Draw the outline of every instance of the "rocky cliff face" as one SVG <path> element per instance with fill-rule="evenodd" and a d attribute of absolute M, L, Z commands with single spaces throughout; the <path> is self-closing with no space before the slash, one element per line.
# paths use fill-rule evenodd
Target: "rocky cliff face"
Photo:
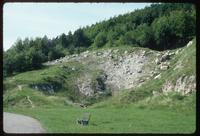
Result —
<path fill-rule="evenodd" d="M 75 54 L 67 56 L 63 58 L 57 59 L 57 60 L 45 63 L 45 65 L 61 65 L 66 62 L 77 61 L 81 63 L 86 66 L 89 72 L 82 73 L 82 76 L 77 79 L 76 83 L 80 92 L 87 96 L 92 96 L 96 94 L 102 94 L 106 92 L 105 90 L 108 90 L 112 92 L 126 89 L 135 88 L 140 86 L 146 82 L 153 79 L 161 79 L 161 72 L 168 70 L 170 67 L 170 63 L 175 57 L 177 55 L 183 50 L 181 49 L 168 51 L 158 52 L 150 50 L 145 50 L 141 48 L 136 50 L 131 51 L 127 50 L 112 49 L 93 51 L 86 51 L 80 54 Z M 162 92 L 165 93 L 172 91 L 180 92 L 184 94 L 188 94 L 193 90 L 195 90 L 196 81 L 195 80 L 195 76 L 188 77 L 183 75 L 177 79 L 176 84 L 174 84 L 170 81 L 166 81 L 162 88 Z M 102 72 L 98 75 L 98 79 L 93 79 L 93 77 L 89 70 L 101 70 Z M 173 70 L 180 69 L 181 64 L 177 63 Z M 190 41 L 187 46 L 188 47 L 193 43 Z"/>

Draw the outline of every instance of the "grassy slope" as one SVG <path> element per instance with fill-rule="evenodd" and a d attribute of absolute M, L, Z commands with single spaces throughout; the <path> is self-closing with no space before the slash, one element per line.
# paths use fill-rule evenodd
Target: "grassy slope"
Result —
<path fill-rule="evenodd" d="M 53 66 L 49 67 L 45 67 L 44 69 L 31 71 L 22 73 L 5 79 L 4 82 L 4 106 L 12 106 L 21 107 L 26 106 L 27 108 L 31 104 L 27 103 L 26 96 L 30 96 L 30 98 L 36 106 L 54 106 L 55 104 L 64 105 L 66 104 L 64 100 L 73 99 L 77 99 L 73 97 L 82 97 L 76 94 L 74 94 L 75 81 L 78 76 L 80 76 L 80 74 L 84 68 L 80 63 L 74 62 L 69 62 L 71 63 L 61 64 L 66 66 L 64 67 L 66 68 L 61 68 L 60 65 Z M 49 95 L 47 92 L 41 91 L 37 91 L 33 89 L 28 85 L 33 84 L 41 84 L 50 83 L 53 82 L 57 82 L 61 84 L 63 84 L 63 88 L 55 91 L 57 92 L 53 95 Z M 22 90 L 21 90 L 16 86 L 23 85 Z M 71 69 L 75 66 L 76 70 L 76 71 Z"/>
<path fill-rule="evenodd" d="M 96 133 L 101 132 L 110 132 L 114 133 L 121 132 L 146 133 L 193 133 L 195 130 L 195 98 L 196 94 L 194 93 L 189 96 L 181 96 L 175 93 L 172 93 L 167 96 L 152 97 L 152 91 L 160 91 L 161 85 L 167 80 L 176 80 L 179 76 L 184 74 L 189 75 L 195 75 L 196 71 L 195 66 L 196 45 L 195 42 L 192 46 L 183 48 L 179 55 L 177 55 L 175 59 L 171 61 L 170 69 L 162 73 L 161 80 L 156 79 L 148 82 L 135 90 L 125 91 L 121 92 L 118 96 L 113 97 L 109 99 L 95 104 L 85 109 L 81 109 L 63 104 L 66 98 L 59 97 L 49 98 L 45 95 L 36 91 L 26 89 L 21 91 L 21 93 L 15 89 L 12 90 L 12 94 L 10 96 L 16 95 L 23 96 L 27 93 L 34 98 L 46 101 L 42 102 L 36 100 L 44 105 L 50 105 L 49 108 L 40 108 L 40 106 L 35 108 L 26 108 L 10 107 L 4 106 L 4 111 L 19 113 L 31 116 L 39 120 L 48 132 L 85 132 L 92 132 Z M 90 112 L 92 115 L 90 123 L 88 127 L 82 127 L 76 124 L 76 119 L 82 116 L 86 112 Z M 29 74 L 23 73 L 15 76 L 13 81 L 9 81 L 11 79 L 6 79 L 5 84 L 12 83 L 11 86 L 19 81 L 23 83 L 22 79 L 28 78 L 32 77 Z M 173 69 L 178 61 L 182 61 L 184 65 L 184 69 L 173 71 Z M 40 70 L 32 73 L 35 78 L 37 73 L 38 82 L 40 80 L 39 76 Z M 57 73 L 56 68 L 52 68 L 52 73 Z M 40 76 L 44 78 L 44 75 Z M 48 74 L 48 76 L 53 74 Z"/>
<path fill-rule="evenodd" d="M 87 132 L 96 133 L 102 132 L 104 133 L 108 132 L 117 133 L 123 132 L 142 133 L 193 133 L 195 130 L 195 118 L 193 114 L 188 114 L 179 112 L 175 112 L 171 110 L 160 110 L 142 109 L 134 106 L 134 105 L 130 105 L 122 108 L 115 108 L 117 107 L 112 108 L 108 107 L 100 108 L 93 108 L 83 109 L 71 107 L 55 108 L 49 108 L 43 109 L 39 108 L 33 109 L 6 109 L 6 111 L 19 113 L 27 115 L 34 117 L 40 121 L 44 127 L 48 132 L 57 133 L 81 133 Z M 76 119 L 81 117 L 86 112 L 91 113 L 91 117 L 89 126 L 84 127 L 76 124 Z"/>

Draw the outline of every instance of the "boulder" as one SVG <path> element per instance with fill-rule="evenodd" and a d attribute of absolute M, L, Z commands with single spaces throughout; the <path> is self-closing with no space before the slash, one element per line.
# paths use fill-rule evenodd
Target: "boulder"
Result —
<path fill-rule="evenodd" d="M 181 50 L 179 49 L 175 52 L 176 56 Z"/>
<path fill-rule="evenodd" d="M 88 57 L 88 54 L 84 54 L 83 56 L 84 58 Z"/>
<path fill-rule="evenodd" d="M 168 65 L 169 67 L 170 63 L 169 61 L 167 62 L 163 62 L 162 65 Z"/>
<path fill-rule="evenodd" d="M 73 57 L 78 57 L 78 54 L 74 54 L 70 57 L 75 58 Z"/>
<path fill-rule="evenodd" d="M 160 79 L 161 78 L 161 74 L 160 74 L 156 76 L 155 75 L 154 79 Z"/>
<path fill-rule="evenodd" d="M 140 63 L 140 64 L 144 62 L 140 60 L 137 62 Z"/>
<path fill-rule="evenodd" d="M 125 74 L 126 74 L 130 73 L 130 69 L 126 68 L 128 69 L 125 69 Z"/>
<path fill-rule="evenodd" d="M 142 73 L 142 70 L 138 70 L 137 73 Z"/>
<path fill-rule="evenodd" d="M 161 70 L 165 70 L 169 69 L 169 66 L 165 64 L 161 64 L 160 68 Z"/>
<path fill-rule="evenodd" d="M 149 80 L 150 78 L 151 77 L 146 77 L 146 80 Z"/>
<path fill-rule="evenodd" d="M 157 58 L 156 57 L 155 62 L 158 66 L 160 64 L 160 60 L 161 59 Z"/>
<path fill-rule="evenodd" d="M 155 71 L 151 74 L 154 76 L 157 76 L 159 73 Z"/>
<path fill-rule="evenodd" d="M 97 52 L 96 55 L 99 56 L 103 55 L 103 53 L 101 52 Z"/>
<path fill-rule="evenodd" d="M 193 41 L 189 41 L 189 44 L 188 42 L 187 46 L 188 48 L 191 44 L 192 46 Z"/>
<path fill-rule="evenodd" d="M 162 54 L 158 53 L 157 52 L 156 57 L 158 57 Z"/>
<path fill-rule="evenodd" d="M 144 57 L 146 52 L 147 51 L 142 51 L 141 56 Z"/>
<path fill-rule="evenodd" d="M 116 53 L 120 50 L 117 49 L 112 51 L 114 52 L 112 53 Z"/>
<path fill-rule="evenodd" d="M 162 62 L 166 61 L 170 59 L 170 55 L 167 53 L 168 54 L 164 54 L 160 59 L 160 62 Z"/>
<path fill-rule="evenodd" d="M 175 52 L 172 52 L 168 54 L 171 56 L 175 55 Z"/>
<path fill-rule="evenodd" d="M 144 79 L 140 79 L 139 82 L 141 83 L 145 81 Z"/>
<path fill-rule="evenodd" d="M 84 52 L 84 54 L 88 54 L 90 52 L 88 50 Z"/>

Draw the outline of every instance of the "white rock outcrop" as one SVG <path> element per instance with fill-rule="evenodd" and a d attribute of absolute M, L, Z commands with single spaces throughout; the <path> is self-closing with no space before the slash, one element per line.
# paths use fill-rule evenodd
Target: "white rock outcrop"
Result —
<path fill-rule="evenodd" d="M 162 91 L 165 95 L 166 94 L 170 92 L 174 92 L 173 91 L 181 93 L 182 95 L 186 95 L 194 91 L 196 91 L 196 80 L 194 75 L 192 76 L 181 76 L 181 77 L 177 79 L 176 84 L 174 84 L 170 81 L 166 81 L 164 85 L 162 87 Z"/>

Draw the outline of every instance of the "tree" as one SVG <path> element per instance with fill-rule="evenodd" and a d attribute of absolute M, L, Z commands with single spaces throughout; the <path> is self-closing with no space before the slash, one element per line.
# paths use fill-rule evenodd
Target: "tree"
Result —
<path fill-rule="evenodd" d="M 154 49 L 163 50 L 167 49 L 168 47 L 169 49 L 170 43 L 171 45 L 170 41 L 173 41 L 173 36 L 176 36 L 173 33 L 172 27 L 170 26 L 169 19 L 167 16 L 164 16 L 154 21 L 152 25 L 154 34 L 154 36 L 156 43 L 157 46 L 154 47 Z"/>
<path fill-rule="evenodd" d="M 89 38 L 87 38 L 82 29 L 78 28 L 80 29 L 78 29 L 74 32 L 73 39 L 73 43 L 74 47 L 89 47 L 90 45 L 90 43 Z"/>
<path fill-rule="evenodd" d="M 151 29 L 151 27 L 146 24 L 142 24 L 141 26 L 140 24 L 134 32 L 133 35 L 134 40 L 133 41 L 137 42 L 135 43 L 143 47 L 150 47 L 153 43 L 153 33 Z"/>
<path fill-rule="evenodd" d="M 34 48 L 30 48 L 30 49 L 27 53 L 27 62 L 29 66 L 30 69 L 36 69 L 41 68 L 43 60 L 43 55 L 41 51 L 38 51 Z"/>
<path fill-rule="evenodd" d="M 103 47 L 101 46 L 105 45 L 106 41 L 106 33 L 104 32 L 100 32 L 95 38 L 94 42 L 97 48 L 98 47 Z"/>
<path fill-rule="evenodd" d="M 136 41 L 134 37 L 134 31 L 130 31 L 126 32 L 124 36 L 121 36 L 119 40 L 120 44 L 125 45 L 131 45 L 131 46 L 137 43 L 136 42 Z"/>
<path fill-rule="evenodd" d="M 21 51 L 24 50 L 25 46 L 24 48 L 23 42 L 19 37 L 15 43 L 14 42 L 14 47 L 17 51 Z"/>
<path fill-rule="evenodd" d="M 13 57 L 11 53 L 7 51 L 8 52 L 4 52 L 3 55 L 3 76 L 6 76 L 4 77 L 11 75 L 13 73 L 14 69 L 13 65 L 14 67 L 13 63 L 14 65 L 14 62 Z"/>
<path fill-rule="evenodd" d="M 64 33 L 62 34 L 61 35 L 59 38 L 60 43 L 62 47 L 67 47 L 69 44 L 69 42 L 67 38 L 67 34 L 66 36 Z"/>
<path fill-rule="evenodd" d="M 170 13 L 169 20 L 170 26 L 171 26 L 173 30 L 175 35 L 176 35 L 176 39 L 180 39 L 179 40 L 178 44 L 179 43 L 183 42 L 184 45 L 188 40 L 191 40 L 191 36 L 195 34 L 196 27 L 195 27 L 196 25 L 195 16 L 193 16 L 191 12 L 186 12 L 182 10 L 178 10 L 180 11 L 174 11 Z"/>
<path fill-rule="evenodd" d="M 167 49 L 179 47 L 185 45 L 188 40 L 191 40 L 191 38 L 195 33 L 195 28 L 196 24 L 195 23 L 195 19 L 190 12 L 182 11 L 184 10 L 180 10 L 178 11 L 173 11 L 168 15 L 161 17 L 154 21 L 152 25 L 155 38 L 157 44 L 159 49 L 163 49 L 161 50 Z"/>

